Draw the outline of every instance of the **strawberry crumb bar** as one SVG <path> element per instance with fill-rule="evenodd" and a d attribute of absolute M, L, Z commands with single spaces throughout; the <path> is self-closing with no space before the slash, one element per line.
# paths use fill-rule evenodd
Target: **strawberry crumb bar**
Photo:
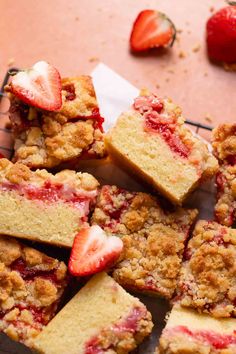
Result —
<path fill-rule="evenodd" d="M 31 346 L 33 338 L 39 334 L 47 323 L 51 320 L 55 313 L 67 282 L 67 269 L 65 264 L 34 249 L 23 245 L 11 238 L 4 236 L 0 236 L 0 331 L 5 333 L 14 340 L 19 341 L 27 345 Z"/>
<path fill-rule="evenodd" d="M 204 312 L 216 317 L 236 317 L 236 278 L 235 274 L 236 266 L 236 230 L 228 228 L 217 223 L 200 220 L 197 224 L 193 233 L 193 237 L 188 244 L 181 270 L 176 299 L 182 306 L 195 308 L 200 312 Z"/>
<path fill-rule="evenodd" d="M 9 92 L 10 104 L 9 115 L 15 140 L 15 150 L 14 161 L 19 161 L 33 168 L 51 168 L 65 162 L 76 163 L 81 159 L 100 158 L 104 156 L 103 129 L 102 127 L 103 119 L 100 115 L 95 93 L 91 77 L 87 76 L 80 76 L 78 77 L 62 79 L 62 107 L 58 110 L 53 112 L 37 108 L 24 102 L 14 95 L 11 84 L 4 89 Z"/>
<path fill-rule="evenodd" d="M 57 315 L 34 341 L 34 348 L 38 354 L 91 354 L 114 353 L 126 354 L 133 350 L 144 338 L 150 334 L 153 326 L 150 314 L 142 303 L 136 298 L 127 293 L 110 277 L 105 273 L 100 273 L 91 279 Z"/>
<path fill-rule="evenodd" d="M 60 246 L 71 247 L 75 236 L 81 228 L 88 225 L 87 221 L 91 206 L 95 203 L 97 192 L 98 182 L 93 176 L 86 173 L 76 173 L 75 171 L 65 170 L 53 175 L 45 170 L 37 170 L 33 172 L 26 166 L 20 163 L 14 164 L 8 160 L 3 158 L 0 162 L 0 233 L 12 236 L 53 244 Z"/>
<path fill-rule="evenodd" d="M 115 125 L 108 133 L 105 138 L 105 143 L 108 151 L 115 160 L 132 172 L 140 176 L 150 184 L 156 188 L 173 202 L 179 204 L 183 202 L 186 197 L 203 179 L 212 177 L 216 173 L 218 166 L 217 161 L 210 153 L 206 144 L 185 127 L 180 108 L 172 103 L 169 99 L 161 99 L 152 93 L 135 99 L 134 104 L 131 110 L 121 115 Z"/>
<path fill-rule="evenodd" d="M 236 124 L 223 124 L 216 128 L 213 132 L 213 144 L 212 142 L 215 156 L 219 159 L 220 169 L 216 177 L 217 195 L 217 203 L 215 207 L 215 215 L 218 222 L 222 224 L 227 226 L 231 226 L 235 222 L 236 218 Z"/>
<path fill-rule="evenodd" d="M 197 215 L 197 210 L 185 209 L 179 208 L 175 211 L 171 212 L 162 208 L 158 200 L 150 195 L 143 193 L 126 191 L 115 186 L 110 186 L 106 185 L 101 188 L 95 210 L 92 217 L 92 223 L 97 224 L 103 228 L 107 233 L 116 234 L 122 237 L 124 247 L 120 260 L 116 265 L 113 271 L 113 277 L 123 286 L 129 289 L 166 297 L 171 298 L 176 287 L 176 282 L 180 269 L 185 243 L 188 237 L 190 228 Z"/>
<path fill-rule="evenodd" d="M 163 354 L 236 354 L 236 319 L 216 319 L 205 314 L 199 314 L 191 310 L 178 307 L 174 307 L 168 317 L 166 326 L 161 335 L 159 346 L 159 351 L 156 353 Z"/>

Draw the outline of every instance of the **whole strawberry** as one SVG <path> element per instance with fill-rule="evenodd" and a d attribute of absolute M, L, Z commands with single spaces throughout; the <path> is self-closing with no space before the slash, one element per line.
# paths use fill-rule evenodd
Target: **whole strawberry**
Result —
<path fill-rule="evenodd" d="M 207 24 L 207 45 L 209 58 L 212 60 L 222 62 L 229 64 L 236 63 L 236 6 L 228 6 L 216 12 L 208 21 Z"/>

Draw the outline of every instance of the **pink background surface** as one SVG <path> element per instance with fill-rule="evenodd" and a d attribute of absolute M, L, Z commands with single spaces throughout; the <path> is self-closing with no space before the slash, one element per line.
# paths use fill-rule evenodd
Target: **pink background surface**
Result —
<path fill-rule="evenodd" d="M 211 14 L 210 7 L 218 8 L 225 6 L 226 2 L 222 0 L 141 0 L 137 1 L 133 0 L 42 0 L 38 1 L 28 0 L 0 0 L 0 7 L 1 18 L 0 25 L 0 46 L 1 50 L 0 61 L 0 77 L 2 77 L 7 69 L 9 60 L 14 59 L 14 66 L 25 68 L 42 59 L 49 61 L 58 68 L 63 76 L 75 75 L 83 73 L 90 73 L 100 60 L 123 76 L 137 87 L 147 87 L 157 92 L 161 95 L 167 95 L 171 97 L 182 106 L 186 118 L 203 122 L 215 126 L 219 122 L 235 120 L 236 104 L 235 80 L 236 73 L 226 72 L 223 68 L 210 64 L 206 56 L 205 39 L 205 25 L 208 18 Z M 129 53 L 128 41 L 133 21 L 140 10 L 147 8 L 155 8 L 166 13 L 173 21 L 178 29 L 182 30 L 173 48 L 163 55 L 152 53 L 142 56 L 135 56 Z M 206 115 L 210 115 L 214 121 L 210 122 L 205 119 Z M 185 58 L 178 57 L 181 51 L 187 54 Z M 193 48 L 200 45 L 200 50 L 194 53 Z"/>

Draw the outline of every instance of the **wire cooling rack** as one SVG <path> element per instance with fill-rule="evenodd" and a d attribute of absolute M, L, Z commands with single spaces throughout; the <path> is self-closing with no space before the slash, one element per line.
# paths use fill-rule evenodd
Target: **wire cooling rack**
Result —
<path fill-rule="evenodd" d="M 5 75 L 5 76 L 2 83 L 0 91 L 0 104 L 2 99 L 2 98 L 6 96 L 6 95 L 4 92 L 4 87 L 8 82 L 11 75 L 20 70 L 17 68 L 10 68 Z M 197 122 L 190 120 L 186 120 L 185 123 L 193 127 L 195 127 L 195 133 L 200 134 L 200 130 L 205 130 L 210 131 L 214 128 L 213 127 Z M 13 154 L 13 149 L 8 146 L 3 146 L 1 140 L 0 141 L 0 150 L 6 151 L 11 154 L 11 158 Z M 4 127 L 0 127 L 0 131 L 7 134 L 10 134 L 10 130 Z M 0 112 L 0 115 L 6 115 L 9 113 L 5 112 Z"/>

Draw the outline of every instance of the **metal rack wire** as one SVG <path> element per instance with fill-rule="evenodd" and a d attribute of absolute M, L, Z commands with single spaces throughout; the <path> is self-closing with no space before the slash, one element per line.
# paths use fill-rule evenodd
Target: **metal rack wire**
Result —
<path fill-rule="evenodd" d="M 11 75 L 19 70 L 18 68 L 10 68 L 5 75 L 0 90 L 0 104 L 2 99 L 5 95 L 4 91 L 4 87 L 8 82 L 9 78 Z M 210 131 L 214 128 L 213 127 L 197 122 L 190 120 L 185 120 L 186 124 L 191 125 L 189 126 L 195 127 L 195 132 L 199 134 L 199 133 L 201 129 L 205 130 Z M 5 150 L 12 153 L 13 152 L 10 148 L 6 147 L 0 145 L 0 149 Z M 8 133 L 10 132 L 8 129 L 4 128 L 0 128 L 0 132 L 1 131 Z M 7 114 L 7 112 L 0 112 L 0 114 Z"/>

